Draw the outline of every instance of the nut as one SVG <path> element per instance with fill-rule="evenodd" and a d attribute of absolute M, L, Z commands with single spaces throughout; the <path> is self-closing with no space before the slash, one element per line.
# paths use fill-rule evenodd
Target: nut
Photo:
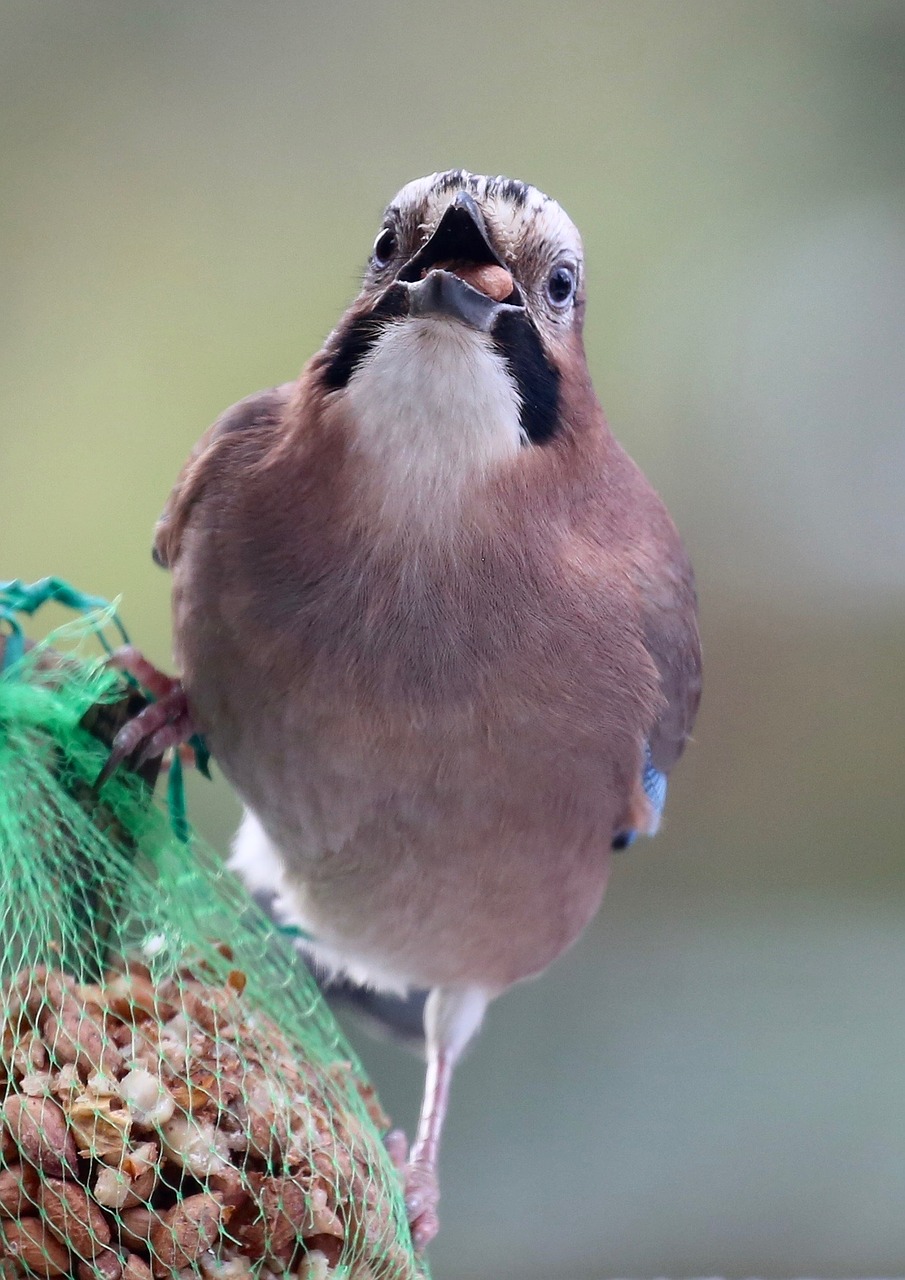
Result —
<path fill-rule="evenodd" d="M 259 1155 L 268 1160 L 283 1153 L 287 1145 L 293 1110 L 290 1099 L 283 1085 L 263 1075 L 249 1085 L 246 1102 L 249 1145 Z"/>
<path fill-rule="evenodd" d="M 38 1097 L 49 1095 L 53 1090 L 53 1075 L 48 1071 L 37 1071 L 22 1075 L 19 1084 L 21 1092 L 27 1096 Z"/>
<path fill-rule="evenodd" d="M 292 1177 L 265 1177 L 254 1197 L 256 1211 L 252 1220 L 241 1226 L 235 1231 L 241 1250 L 254 1259 L 265 1259 L 266 1265 L 276 1270 L 287 1264 L 303 1236 L 306 1213 L 306 1200 L 304 1187 Z"/>
<path fill-rule="evenodd" d="M 103 989 L 100 1003 L 123 1021 L 134 1021 L 146 1015 L 161 1020 L 172 1015 L 175 1010 L 172 1005 L 162 1000 L 146 972 L 117 973 L 112 975 Z"/>
<path fill-rule="evenodd" d="M 73 1096 L 81 1092 L 84 1086 L 75 1064 L 64 1064 L 53 1078 L 53 1090 L 61 1100 L 70 1101 Z"/>
<path fill-rule="evenodd" d="M 40 1218 L 29 1216 L 16 1221 L 0 1219 L 0 1256 L 16 1259 L 29 1270 L 40 1276 L 47 1277 L 61 1276 L 69 1271 L 69 1255 L 66 1249 L 50 1232 L 47 1226 Z"/>
<path fill-rule="evenodd" d="M 66 1104 L 66 1111 L 80 1155 L 118 1163 L 123 1156 L 131 1125 L 130 1113 L 121 1105 L 113 1106 L 120 1101 L 105 1094 L 84 1092 Z"/>
<path fill-rule="evenodd" d="M 106 1208 L 117 1210 L 122 1209 L 126 1204 L 131 1188 L 131 1179 L 123 1170 L 103 1165 L 98 1172 L 94 1188 L 94 1197 L 98 1203 Z"/>
<path fill-rule="evenodd" d="M 120 1255 L 112 1248 L 106 1248 L 99 1251 L 88 1260 L 80 1260 L 77 1265 L 76 1273 L 79 1280 L 119 1280 L 123 1273 L 123 1261 Z"/>
<path fill-rule="evenodd" d="M 207 1193 L 200 1193 L 180 1201 L 160 1217 L 151 1227 L 150 1242 L 152 1253 L 152 1270 L 155 1276 L 166 1276 L 171 1270 L 192 1265 L 215 1243 L 226 1215 L 218 1198 Z"/>
<path fill-rule="evenodd" d="M 125 1154 L 119 1169 L 100 1169 L 95 1186 L 95 1200 L 111 1208 L 130 1208 L 149 1202 L 160 1177 L 160 1152 L 155 1142 L 143 1142 Z"/>
<path fill-rule="evenodd" d="M 329 1280 L 331 1273 L 331 1269 L 326 1255 L 320 1250 L 314 1250 L 304 1255 L 297 1270 L 297 1280 Z"/>
<path fill-rule="evenodd" d="M 123 1169 L 132 1179 L 139 1179 L 150 1171 L 157 1172 L 159 1157 L 159 1147 L 153 1142 L 143 1142 L 127 1153 L 123 1161 Z"/>
<path fill-rule="evenodd" d="M 45 1221 L 53 1232 L 77 1254 L 83 1259 L 92 1259 L 111 1239 L 110 1228 L 102 1211 L 89 1197 L 84 1188 L 74 1182 L 47 1178 L 42 1181 L 40 1205 Z"/>
<path fill-rule="evenodd" d="M 252 1276 L 258 1274 L 252 1270 L 252 1265 L 246 1257 L 237 1254 L 229 1245 L 218 1250 L 217 1255 L 210 1253 L 203 1256 L 200 1263 L 200 1271 L 205 1280 L 251 1280 Z"/>
<path fill-rule="evenodd" d="M 170 1158 L 201 1181 L 215 1173 L 221 1173 L 229 1170 L 229 1149 L 224 1136 L 210 1122 L 200 1121 L 192 1116 L 176 1114 L 161 1130 L 164 1146 Z"/>
<path fill-rule="evenodd" d="M 38 1192 L 38 1177 L 34 1169 L 29 1164 L 12 1164 L 0 1169 L 0 1217 L 15 1218 L 34 1209 Z"/>
<path fill-rule="evenodd" d="M 23 1036 L 13 1045 L 10 1057 L 12 1069 L 16 1075 L 23 1076 L 42 1071 L 47 1066 L 47 1053 L 44 1045 L 35 1031 Z"/>
<path fill-rule="evenodd" d="M 245 1204 L 248 1197 L 247 1179 L 238 1168 L 230 1166 L 227 1170 L 209 1175 L 207 1182 L 208 1188 L 218 1194 L 224 1205 L 237 1209 Z"/>
<path fill-rule="evenodd" d="M 15 1162 L 18 1157 L 18 1149 L 15 1141 L 12 1135 L 4 1125 L 3 1120 L 2 1110 L 0 1110 L 0 1162 L 4 1165 Z"/>
<path fill-rule="evenodd" d="M 126 1104 L 135 1123 L 143 1128 L 159 1126 L 171 1120 L 176 1108 L 176 1101 L 159 1078 L 144 1068 L 136 1067 L 124 1076 L 119 1087 L 120 1095 Z"/>
<path fill-rule="evenodd" d="M 68 1130 L 63 1110 L 48 1097 L 28 1097 L 12 1093 L 5 1101 L 2 1110 L 3 1123 L 12 1135 L 23 1157 L 39 1171 L 52 1177 L 62 1177 L 65 1170 L 76 1168 L 76 1146 Z"/>
<path fill-rule="evenodd" d="M 498 265 L 453 264 L 451 268 L 457 276 L 476 289 L 497 301 L 502 301 L 511 294 L 514 286 L 513 278 L 509 271 Z"/>
<path fill-rule="evenodd" d="M 6 1024 L 15 1039 L 20 1030 L 18 1025 L 22 1017 L 33 1021 L 46 997 L 46 992 L 51 975 L 45 964 L 39 964 L 30 970 L 24 969 L 17 974 L 4 993 L 4 1003 Z"/>
<path fill-rule="evenodd" d="M 94 1188 L 94 1198 L 100 1205 L 113 1210 L 125 1210 L 147 1205 L 156 1187 L 158 1179 L 158 1170 L 156 1166 L 147 1168 L 136 1176 L 129 1170 L 129 1156 L 120 1168 L 106 1166 L 99 1169 Z"/>
<path fill-rule="evenodd" d="M 342 1251 L 342 1242 L 334 1237 L 327 1235 L 321 1236 L 316 1235 L 306 1238 L 305 1243 L 306 1249 L 311 1253 L 319 1252 L 325 1257 L 327 1266 L 331 1268 L 337 1267 Z"/>
<path fill-rule="evenodd" d="M 376 1128 L 382 1132 L 389 1130 L 391 1126 L 390 1120 L 381 1106 L 374 1086 L 361 1080 L 355 1073 L 351 1062 L 338 1064 L 348 1075 L 352 1075 L 356 1089 L 365 1107 L 367 1115 Z M 329 1074 L 335 1079 L 338 1073 L 335 1066 Z"/>
<path fill-rule="evenodd" d="M 58 1064 L 74 1063 L 86 1071 L 100 1071 L 112 1075 L 121 1062 L 121 1055 L 105 1032 L 100 1009 L 93 1012 L 72 991 L 65 991 L 58 1007 L 45 1010 L 41 1022 L 41 1031 L 54 1059 Z"/>
<path fill-rule="evenodd" d="M 122 1280 L 152 1280 L 152 1272 L 147 1262 L 134 1253 L 129 1253 L 124 1261 L 122 1271 Z"/>
<path fill-rule="evenodd" d="M 345 1234 L 343 1225 L 335 1209 L 330 1202 L 336 1203 L 336 1193 L 334 1187 L 315 1177 L 309 1192 L 305 1215 L 304 1235 L 323 1235 L 332 1236 L 342 1240 Z"/>
<path fill-rule="evenodd" d="M 116 1216 L 120 1239 L 129 1248 L 143 1252 L 147 1251 L 151 1235 L 152 1227 L 159 1222 L 159 1213 L 144 1207 L 129 1208 Z"/>

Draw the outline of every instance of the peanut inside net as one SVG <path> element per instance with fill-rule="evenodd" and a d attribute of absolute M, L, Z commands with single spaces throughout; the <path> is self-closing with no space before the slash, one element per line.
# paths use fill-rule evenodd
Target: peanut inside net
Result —
<path fill-rule="evenodd" d="M 382 1145 L 387 1122 L 351 1051 L 294 950 L 199 841 L 177 841 L 139 778 L 122 772 L 96 794 L 92 787 L 107 750 L 88 728 L 97 709 L 123 698 L 122 684 L 99 662 L 76 655 L 60 666 L 39 647 L 0 675 L 0 1078 L 0 1275 L 138 1280 L 176 1275 L 239 1280 L 246 1276 L 373 1280 L 426 1276 L 412 1250 L 398 1174 Z"/>

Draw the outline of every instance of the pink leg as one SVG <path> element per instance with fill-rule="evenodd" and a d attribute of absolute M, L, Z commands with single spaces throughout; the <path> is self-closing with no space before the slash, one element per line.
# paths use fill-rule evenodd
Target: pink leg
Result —
<path fill-rule="evenodd" d="M 406 1172 L 406 1207 L 415 1249 L 420 1252 L 433 1240 L 439 1228 L 438 1207 L 439 1200 L 438 1161 L 440 1137 L 447 1109 L 452 1072 L 452 1064 L 447 1053 L 441 1051 L 428 1059 L 424 1098 L 416 1139 L 412 1147 Z"/>
<path fill-rule="evenodd" d="M 149 692 L 157 702 L 181 688 L 179 679 L 168 676 L 153 665 L 135 646 L 127 645 L 119 648 L 109 658 L 108 665 L 133 677 L 141 687 Z"/>
<path fill-rule="evenodd" d="M 195 731 L 182 685 L 178 679 L 166 676 L 150 663 L 133 646 L 126 646 L 115 653 L 110 660 L 111 665 L 133 676 L 156 699 L 120 729 L 114 740 L 110 755 L 96 782 L 97 787 L 103 785 L 125 760 L 135 755 L 136 766 L 161 755 L 169 748 L 186 742 Z"/>
<path fill-rule="evenodd" d="M 436 988 L 430 994 L 425 1010 L 425 1025 L 427 1036 L 427 1069 L 424 1095 L 417 1133 L 405 1172 L 406 1204 L 415 1249 L 421 1252 L 436 1235 L 439 1225 L 437 1209 L 439 1201 L 438 1162 L 440 1139 L 447 1110 L 453 1070 L 462 1052 L 480 1024 L 488 999 L 487 994 L 477 988 L 457 989 Z"/>

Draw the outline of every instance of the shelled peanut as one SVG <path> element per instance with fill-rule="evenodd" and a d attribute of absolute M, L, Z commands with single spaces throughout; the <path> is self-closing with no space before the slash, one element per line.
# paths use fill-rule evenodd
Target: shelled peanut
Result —
<path fill-rule="evenodd" d="M 60 970 L 40 966 L 20 973 L 1 995 L 0 1084 L 6 1097 L 0 1110 L 0 1276 L 101 1280 L 161 1280 L 166 1276 L 201 1275 L 206 1280 L 284 1279 L 329 1280 L 342 1256 L 343 1275 L 355 1280 L 417 1276 L 406 1241 L 398 1236 L 389 1195 L 375 1195 L 374 1173 L 368 1160 L 369 1137 L 355 1112 L 341 1101 L 350 1084 L 357 1088 L 377 1128 L 388 1126 L 371 1093 L 343 1062 L 320 1072 L 300 1058 L 272 1019 L 250 1008 L 244 998 L 245 976 L 234 971 L 221 983 L 186 970 L 155 984 L 144 964 L 132 963 L 95 984 L 78 983 Z"/>

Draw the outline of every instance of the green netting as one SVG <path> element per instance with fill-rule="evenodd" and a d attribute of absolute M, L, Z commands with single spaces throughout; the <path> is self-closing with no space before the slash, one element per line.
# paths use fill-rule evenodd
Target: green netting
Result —
<path fill-rule="evenodd" d="M 294 950 L 196 837 L 183 844 L 151 798 L 147 779 L 122 770 L 98 792 L 92 786 L 107 756 L 98 711 L 120 708 L 129 688 L 84 646 L 111 618 L 109 611 L 59 630 L 0 671 L 0 1076 L 4 1092 L 0 1128 L 0 1275 L 144 1280 L 172 1275 L 237 1280 L 247 1276 L 361 1280 L 425 1275 L 412 1252 L 398 1175 L 380 1140 L 387 1122 L 338 1028 Z"/>

